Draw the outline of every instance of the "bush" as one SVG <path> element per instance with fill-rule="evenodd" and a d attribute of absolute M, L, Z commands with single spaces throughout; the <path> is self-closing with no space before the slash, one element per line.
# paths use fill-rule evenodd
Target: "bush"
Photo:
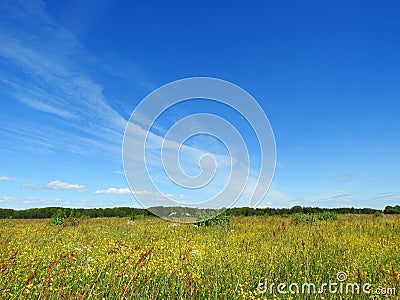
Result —
<path fill-rule="evenodd" d="M 131 220 L 141 219 L 145 217 L 145 215 L 143 214 L 132 214 L 130 217 Z"/>
<path fill-rule="evenodd" d="M 65 225 L 69 225 L 73 226 L 77 224 L 78 218 L 74 216 L 71 214 L 67 219 L 65 210 L 61 209 L 58 209 L 53 215 L 51 218 L 50 223 L 51 226 Z"/>
<path fill-rule="evenodd" d="M 320 220 L 337 220 L 338 218 L 337 214 L 332 212 L 324 212 L 320 214 L 319 213 L 318 218 Z"/>
<path fill-rule="evenodd" d="M 63 225 L 64 223 L 65 218 L 66 220 L 66 215 L 64 210 L 60 209 L 58 209 L 52 216 L 51 218 L 50 225 Z"/>
<path fill-rule="evenodd" d="M 309 214 L 297 213 L 292 215 L 292 218 L 295 224 L 296 224 L 303 222 L 315 222 L 316 220 L 316 218 L 314 214 Z"/>
<path fill-rule="evenodd" d="M 217 225 L 222 226 L 230 226 L 230 220 L 231 216 L 228 216 L 225 212 L 223 213 L 218 215 L 210 219 L 205 220 L 200 222 L 195 223 L 200 226 L 213 226 Z"/>

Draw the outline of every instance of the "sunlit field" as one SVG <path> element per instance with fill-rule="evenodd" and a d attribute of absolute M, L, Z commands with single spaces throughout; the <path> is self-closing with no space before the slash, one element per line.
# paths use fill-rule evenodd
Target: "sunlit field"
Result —
<path fill-rule="evenodd" d="M 120 218 L 80 219 L 74 226 L 50 226 L 50 220 L 0 220 L 0 299 L 213 299 L 386 299 L 397 299 L 400 288 L 400 216 L 371 216 L 345 215 L 336 220 L 307 222 L 281 217 L 244 217 L 232 218 L 230 226 L 199 226 L 171 223 L 158 218 L 146 218 L 135 220 Z M 319 288 L 322 284 L 337 281 L 337 272 L 344 272 L 347 277 L 345 283 L 371 284 L 370 294 L 330 293 L 326 290 L 320 294 L 292 294 L 287 287 L 285 295 L 277 290 L 278 284 L 313 283 Z M 270 283 L 276 283 L 270 294 Z M 397 295 L 387 295 L 393 292 L 395 287 Z"/>

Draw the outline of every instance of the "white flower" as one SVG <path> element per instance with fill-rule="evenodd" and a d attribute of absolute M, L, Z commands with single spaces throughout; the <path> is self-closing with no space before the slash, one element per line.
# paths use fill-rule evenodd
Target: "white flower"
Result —
<path fill-rule="evenodd" d="M 80 252 L 85 251 L 91 252 L 91 250 L 86 246 L 85 246 L 81 248 L 77 247 L 74 248 L 74 251 L 82 251 Z"/>
<path fill-rule="evenodd" d="M 93 260 L 91 257 L 88 257 L 86 261 L 85 268 L 84 266 L 84 271 L 86 271 L 90 262 Z"/>

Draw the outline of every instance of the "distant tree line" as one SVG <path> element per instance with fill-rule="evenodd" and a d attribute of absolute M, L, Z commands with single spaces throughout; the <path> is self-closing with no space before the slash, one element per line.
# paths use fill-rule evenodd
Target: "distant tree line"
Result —
<path fill-rule="evenodd" d="M 154 216 L 153 213 L 146 209 L 126 207 L 104 208 L 73 208 L 51 207 L 35 208 L 22 210 L 4 209 L 0 208 L 0 219 L 10 218 L 19 219 L 50 218 L 57 214 L 61 213 L 66 216 L 98 218 L 99 217 L 131 217 L 129 218 Z M 388 206 L 383 210 L 384 211 L 370 208 L 330 208 L 308 207 L 295 206 L 291 208 L 260 208 L 238 207 L 230 208 L 226 210 L 226 215 L 231 216 L 273 216 L 297 214 L 301 213 L 306 214 L 318 214 L 326 212 L 330 212 L 338 214 L 375 214 L 379 213 L 392 214 L 400 214 L 400 205 Z M 178 216 L 189 215 L 194 216 L 199 215 L 199 212 L 205 212 L 210 213 L 211 209 L 203 210 L 194 208 L 178 207 L 165 207 L 160 206 L 150 210 L 157 211 L 157 215 L 167 216 L 172 214 Z"/>
<path fill-rule="evenodd" d="M 384 213 L 387 214 L 400 214 L 400 205 L 395 205 L 397 206 L 386 206 L 384 210 Z"/>
<path fill-rule="evenodd" d="M 384 211 L 370 208 L 331 208 L 309 207 L 294 206 L 291 208 L 255 208 L 255 209 L 247 207 L 235 208 L 231 208 L 227 210 L 227 213 L 234 216 L 250 216 L 259 215 L 257 216 L 266 215 L 272 216 L 277 215 L 307 214 L 319 214 L 327 212 L 338 214 L 375 214 L 379 213 L 392 214 L 400 213 L 400 206 L 390 207 L 392 206 L 388 206 L 383 210 Z M 390 208 L 390 210 L 387 209 Z"/>
<path fill-rule="evenodd" d="M 139 215 L 148 216 L 153 215 L 145 209 L 126 207 L 104 208 L 73 208 L 51 207 L 46 207 L 44 208 L 34 208 L 22 210 L 4 209 L 0 209 L 0 219 L 8 218 L 23 219 L 31 219 L 50 218 L 55 215 L 60 215 L 79 217 L 88 217 L 92 218 L 105 217 L 130 217 L 135 215 Z"/>

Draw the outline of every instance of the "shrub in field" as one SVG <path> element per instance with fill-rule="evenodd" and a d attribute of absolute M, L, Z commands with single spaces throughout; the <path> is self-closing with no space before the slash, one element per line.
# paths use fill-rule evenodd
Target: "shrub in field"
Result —
<path fill-rule="evenodd" d="M 56 211 L 51 218 L 50 225 L 63 225 L 64 223 L 65 218 L 66 220 L 66 215 L 64 210 L 59 209 L 59 210 Z"/>
<path fill-rule="evenodd" d="M 314 214 L 309 214 L 297 213 L 299 214 L 294 214 L 293 213 L 292 218 L 295 224 L 297 224 L 303 222 L 315 222 L 317 218 L 316 217 Z"/>
<path fill-rule="evenodd" d="M 132 214 L 130 218 L 132 220 L 141 219 L 145 217 L 145 215 L 143 214 Z"/>
<path fill-rule="evenodd" d="M 318 214 L 318 219 L 321 220 L 337 220 L 338 218 L 337 214 L 332 212 L 325 212 Z"/>
<path fill-rule="evenodd" d="M 211 218 L 204 221 L 198 222 L 197 225 L 202 226 L 211 226 L 216 225 L 225 226 L 229 226 L 230 224 L 230 220 L 231 216 L 229 216 L 225 213 L 223 213 Z"/>
<path fill-rule="evenodd" d="M 71 215 L 71 216 L 67 218 L 66 215 L 65 210 L 59 209 L 61 210 L 57 210 L 51 218 L 50 223 L 50 225 L 54 226 L 55 225 L 72 225 L 72 226 L 76 224 L 78 219 L 76 216 Z"/>
<path fill-rule="evenodd" d="M 380 211 L 376 211 L 374 214 L 375 217 L 380 217 L 384 215 L 384 213 Z"/>

